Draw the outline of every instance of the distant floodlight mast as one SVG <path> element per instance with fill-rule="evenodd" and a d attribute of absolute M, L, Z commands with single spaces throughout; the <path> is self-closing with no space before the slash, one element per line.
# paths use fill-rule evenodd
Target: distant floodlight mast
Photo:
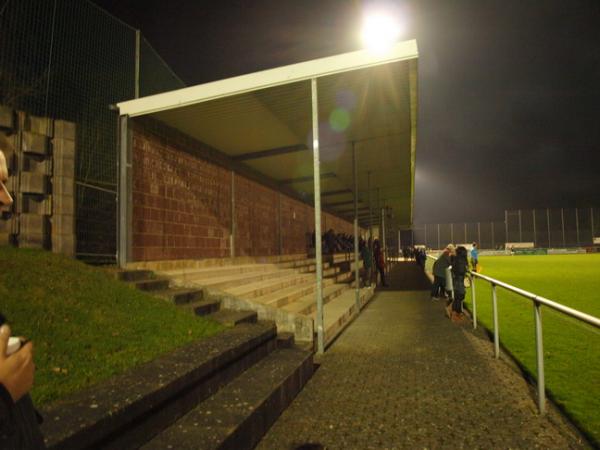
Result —
<path fill-rule="evenodd" d="M 399 40 L 402 30 L 400 22 L 391 14 L 387 14 L 383 12 L 372 13 L 366 16 L 363 23 L 362 34 L 362 42 L 366 49 L 379 54 L 384 53 L 390 49 Z"/>

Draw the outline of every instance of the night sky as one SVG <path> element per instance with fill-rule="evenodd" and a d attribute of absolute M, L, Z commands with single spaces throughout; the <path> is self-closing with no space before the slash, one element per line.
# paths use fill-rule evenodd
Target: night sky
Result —
<path fill-rule="evenodd" d="M 423 0 L 411 2 L 391 2 L 391 9 L 407 22 L 402 39 L 417 38 L 419 49 L 419 108 L 415 216 L 416 223 L 503 219 L 503 209 L 587 206 L 600 206 L 600 0 L 495 0 Z M 232 1 L 96 0 L 98 4 L 141 31 L 148 40 L 186 83 L 190 85 L 360 49 L 359 33 L 362 15 L 372 4 L 365 2 L 333 0 L 244 0 Z"/>

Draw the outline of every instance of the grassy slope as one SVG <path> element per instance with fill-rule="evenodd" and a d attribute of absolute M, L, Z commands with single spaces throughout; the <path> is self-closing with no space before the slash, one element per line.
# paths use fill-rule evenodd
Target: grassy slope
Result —
<path fill-rule="evenodd" d="M 546 385 L 559 403 L 563 404 L 569 412 L 596 440 L 600 442 L 600 331 L 560 315 L 543 307 L 543 325 Z M 485 274 L 593 315 L 600 316 L 600 255 L 584 255 L 521 256 L 505 257 L 480 257 Z M 536 375 L 534 322 L 531 302 L 498 288 L 499 324 L 501 342 L 525 365 L 532 374 Z M 476 288 L 478 319 L 492 330 L 491 291 L 488 283 L 479 281 Z M 471 308 L 471 295 L 469 291 L 466 300 Z"/>
<path fill-rule="evenodd" d="M 11 323 L 14 335 L 22 335 L 31 338 L 35 344 L 37 370 L 33 398 L 38 405 L 50 402 L 123 371 L 191 341 L 215 334 L 222 330 L 221 326 L 209 320 L 193 316 L 162 300 L 152 297 L 115 280 L 108 273 L 68 258 L 41 251 L 0 247 L 0 309 Z"/>

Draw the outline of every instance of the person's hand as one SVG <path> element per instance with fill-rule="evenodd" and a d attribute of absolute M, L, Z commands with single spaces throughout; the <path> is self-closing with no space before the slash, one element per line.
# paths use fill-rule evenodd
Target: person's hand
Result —
<path fill-rule="evenodd" d="M 6 356 L 7 347 L 10 334 L 10 329 L 7 325 L 3 325 L 0 329 L 0 382 L 7 390 L 15 403 L 22 397 L 29 392 L 33 385 L 35 366 L 33 360 L 33 344 L 29 342 L 16 352 L 9 356 Z"/>

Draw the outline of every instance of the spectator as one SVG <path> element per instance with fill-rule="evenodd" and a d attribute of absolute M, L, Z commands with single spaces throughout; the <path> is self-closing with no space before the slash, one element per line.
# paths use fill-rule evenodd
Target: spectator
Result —
<path fill-rule="evenodd" d="M 36 449 L 45 448 L 42 435 L 39 429 L 38 418 L 28 393 L 33 384 L 35 366 L 33 362 L 33 348 L 32 343 L 28 343 L 8 357 L 7 352 L 8 341 L 11 333 L 10 328 L 6 325 L 4 316 L 0 312 L 0 449 Z M 0 148 L 0 205 L 3 209 L 12 204 L 12 199 L 4 184 L 9 176 L 3 151 Z"/>
<path fill-rule="evenodd" d="M 459 246 L 456 250 L 456 254 L 452 262 L 452 267 L 453 295 L 452 303 L 447 307 L 447 311 L 453 322 L 459 322 L 464 318 L 462 310 L 462 303 L 465 297 L 465 290 L 464 279 L 468 270 L 467 249 L 463 246 Z"/>
<path fill-rule="evenodd" d="M 441 297 L 445 297 L 446 274 L 446 270 L 451 264 L 451 258 L 454 252 L 454 246 L 451 244 L 448 245 L 433 264 L 433 273 L 434 279 L 431 291 L 431 299 L 435 301 Z"/>
<path fill-rule="evenodd" d="M 383 252 L 379 240 L 375 239 L 373 243 L 373 254 L 376 268 L 379 273 L 381 281 L 381 286 L 387 287 L 385 276 L 385 262 Z M 377 279 L 376 282 L 377 285 Z"/>
<path fill-rule="evenodd" d="M 471 252 L 471 263 L 472 271 L 477 272 L 478 260 L 478 250 L 477 243 L 473 241 Z"/>

